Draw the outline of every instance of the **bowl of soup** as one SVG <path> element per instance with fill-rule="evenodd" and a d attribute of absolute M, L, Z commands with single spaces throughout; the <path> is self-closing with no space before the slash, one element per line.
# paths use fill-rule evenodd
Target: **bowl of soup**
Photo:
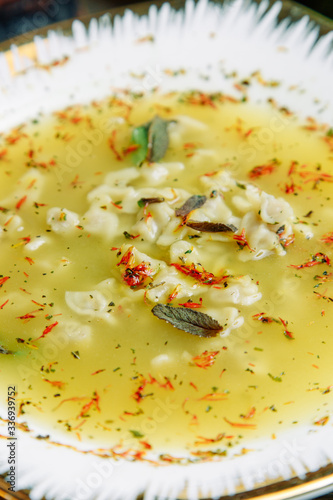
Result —
<path fill-rule="evenodd" d="M 2 430 L 1 468 L 12 490 L 28 488 L 32 498 L 148 498 L 219 498 L 273 485 L 276 490 L 298 484 L 308 489 L 307 477 L 320 479 L 311 486 L 321 492 L 331 487 L 332 443 L 332 373 L 333 277 L 331 267 L 333 238 L 332 215 L 333 149 L 330 34 L 317 39 L 317 30 L 306 16 L 292 22 L 276 19 L 283 4 L 210 3 L 202 1 L 195 3 L 152 5 L 144 15 L 132 9 L 85 23 L 74 21 L 71 34 L 51 32 L 46 39 L 39 37 L 28 47 L 29 59 L 15 49 L 1 58 L 0 213 L 1 274 L 0 278 Z"/>

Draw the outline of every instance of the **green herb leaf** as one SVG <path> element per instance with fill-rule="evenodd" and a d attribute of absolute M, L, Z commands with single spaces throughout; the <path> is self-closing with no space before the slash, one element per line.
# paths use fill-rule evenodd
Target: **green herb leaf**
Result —
<path fill-rule="evenodd" d="M 133 152 L 131 156 L 132 160 L 136 165 L 140 165 L 146 159 L 148 151 L 148 125 L 143 125 L 133 129 L 132 136 L 132 142 L 140 146 L 137 150 Z"/>
<path fill-rule="evenodd" d="M 218 332 L 222 331 L 223 327 L 214 319 L 208 315 L 195 310 L 182 307 L 173 307 L 169 305 L 158 304 L 152 308 L 152 312 L 155 316 L 166 321 L 179 329 L 201 337 L 212 337 L 216 336 Z"/>
<path fill-rule="evenodd" d="M 135 439 L 136 438 L 142 438 L 145 436 L 142 433 L 136 430 L 129 430 Z"/>
<path fill-rule="evenodd" d="M 278 382 L 282 382 L 282 378 L 277 376 L 274 376 L 270 373 L 268 373 L 268 375 L 273 381 Z"/>
<path fill-rule="evenodd" d="M 156 115 L 152 121 L 133 129 L 132 136 L 132 143 L 136 144 L 140 146 L 137 150 L 132 153 L 132 161 L 137 165 L 141 165 L 144 160 L 147 160 L 151 162 L 156 162 L 162 159 L 165 155 L 169 145 L 168 126 L 171 120 L 165 120 Z"/>
<path fill-rule="evenodd" d="M 237 228 L 231 224 L 229 225 L 221 223 L 217 223 L 205 221 L 196 221 L 190 220 L 186 222 L 186 226 L 187 226 L 198 231 L 205 232 L 217 233 L 218 232 L 236 232 Z"/>
<path fill-rule="evenodd" d="M 148 161 L 153 162 L 157 162 L 162 159 L 165 155 L 169 145 L 169 139 L 167 127 L 168 127 L 169 121 L 163 119 L 156 115 L 150 124 L 148 132 L 148 153 L 147 157 Z"/>
<path fill-rule="evenodd" d="M 207 199 L 206 196 L 202 195 L 193 195 L 179 208 L 175 210 L 175 215 L 178 217 L 184 217 L 194 210 L 199 208 L 204 205 Z"/>

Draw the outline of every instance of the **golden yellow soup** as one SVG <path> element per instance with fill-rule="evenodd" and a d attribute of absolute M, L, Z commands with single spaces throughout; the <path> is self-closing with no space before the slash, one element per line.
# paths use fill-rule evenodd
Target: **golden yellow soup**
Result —
<path fill-rule="evenodd" d="M 144 97 L 125 95 L 55 113 L 52 117 L 40 117 L 0 136 L 0 214 L 1 282 L 0 295 L 1 392 L 5 394 L 9 385 L 17 388 L 17 411 L 31 429 L 43 428 L 51 439 L 62 434 L 62 440 L 89 443 L 90 447 L 110 448 L 122 456 L 145 460 L 153 453 L 163 461 L 207 459 L 232 455 L 234 447 L 245 450 L 258 438 L 274 438 L 294 426 L 327 425 L 332 408 L 331 353 L 333 349 L 332 225 L 333 131 L 311 119 L 301 124 L 293 114 L 270 105 L 258 107 L 223 96 L 191 93 Z M 152 122 L 156 116 L 166 121 L 163 134 L 168 136 L 167 152 L 157 161 L 137 161 L 142 146 L 133 140 L 135 128 Z M 179 318 L 172 324 L 160 316 L 177 312 Z"/>

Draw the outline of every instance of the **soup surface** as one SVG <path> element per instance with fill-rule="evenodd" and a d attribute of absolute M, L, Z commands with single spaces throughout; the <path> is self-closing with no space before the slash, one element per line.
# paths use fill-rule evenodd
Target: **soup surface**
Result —
<path fill-rule="evenodd" d="M 163 462 L 216 459 L 247 451 L 255 439 L 277 437 L 294 426 L 330 425 L 332 406 L 333 289 L 331 265 L 333 238 L 332 220 L 333 130 L 310 119 L 302 124 L 290 112 L 270 105 L 258 107 L 220 95 L 209 96 L 196 92 L 144 98 L 125 94 L 86 106 L 68 108 L 49 117 L 40 117 L 0 137 L 1 302 L 0 306 L 1 390 L 5 395 L 8 385 L 17 387 L 17 412 L 32 430 L 40 428 L 53 439 L 111 449 L 120 456 L 145 460 L 153 455 Z"/>

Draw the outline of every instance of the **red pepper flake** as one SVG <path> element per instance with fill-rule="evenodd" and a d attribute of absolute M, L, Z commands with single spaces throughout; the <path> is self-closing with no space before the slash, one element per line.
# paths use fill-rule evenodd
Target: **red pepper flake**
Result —
<path fill-rule="evenodd" d="M 83 119 L 84 118 L 77 115 L 76 115 L 72 117 L 70 121 L 74 124 L 76 124 L 82 121 Z"/>
<path fill-rule="evenodd" d="M 3 160 L 6 155 L 7 155 L 8 151 L 5 147 L 4 149 L 0 150 L 0 160 Z"/>
<path fill-rule="evenodd" d="M 296 269 L 304 269 L 302 268 L 312 267 L 319 264 L 325 264 L 330 265 L 330 260 L 328 256 L 320 252 L 319 252 L 314 255 L 313 254 L 311 260 L 303 264 L 299 265 L 291 265 L 288 267 L 292 267 Z"/>
<path fill-rule="evenodd" d="M 233 235 L 233 239 L 237 242 L 238 245 L 242 247 L 242 248 L 246 246 L 250 251 L 254 251 L 249 245 L 249 244 L 246 237 L 245 228 L 243 228 L 241 234 L 239 235 Z"/>
<path fill-rule="evenodd" d="M 123 155 L 125 156 L 137 150 L 141 147 L 139 144 L 133 144 L 128 147 L 124 149 L 123 150 Z"/>
<path fill-rule="evenodd" d="M 202 307 L 202 303 L 203 299 L 201 297 L 199 300 L 199 303 L 196 303 L 191 300 L 190 300 L 187 302 L 183 303 L 179 303 L 179 305 L 188 308 L 195 309 L 200 308 Z"/>
<path fill-rule="evenodd" d="M 212 273 L 206 271 L 201 265 L 197 266 L 193 263 L 188 266 L 175 263 L 171 263 L 171 266 L 175 267 L 179 271 L 184 274 L 193 278 L 202 284 L 209 285 L 213 285 L 218 284 L 225 281 L 229 277 L 228 275 L 217 277 Z"/>
<path fill-rule="evenodd" d="M 264 323 L 270 323 L 274 322 L 278 323 L 280 322 L 276 319 L 272 317 L 268 317 L 263 311 L 262 313 L 258 313 L 252 316 L 253 319 L 256 320 L 260 321 Z"/>
<path fill-rule="evenodd" d="M 83 426 L 87 421 L 87 419 L 85 419 L 81 421 L 77 426 L 72 428 L 72 430 L 76 430 Z M 79 434 L 80 433 L 76 433 L 77 437 L 78 435 L 79 440 L 81 440 L 81 438 Z"/>
<path fill-rule="evenodd" d="M 190 149 L 194 149 L 198 146 L 194 143 L 192 142 L 188 142 L 183 144 L 183 149 L 186 150 Z"/>
<path fill-rule="evenodd" d="M 11 216 L 4 224 L 5 227 L 9 225 L 13 219 L 14 217 L 15 216 Z"/>
<path fill-rule="evenodd" d="M 2 310 L 9 301 L 9 299 L 8 299 L 0 306 L 0 310 L 1 308 Z"/>
<path fill-rule="evenodd" d="M 283 247 L 286 248 L 292 244 L 293 244 L 295 240 L 295 236 L 293 233 L 286 238 L 282 237 L 281 239 L 279 234 L 279 236 L 280 242 Z"/>
<path fill-rule="evenodd" d="M 45 336 L 51 332 L 53 328 L 54 328 L 58 325 L 58 321 L 56 321 L 56 322 L 46 327 L 43 332 L 41 336 L 33 340 L 35 341 L 45 337 Z"/>
<path fill-rule="evenodd" d="M 297 168 L 298 162 L 296 161 L 292 161 L 290 167 L 289 166 L 288 176 L 289 176 L 293 175 L 296 171 L 296 166 Z"/>
<path fill-rule="evenodd" d="M 27 260 L 31 266 L 32 265 L 34 264 L 34 260 L 31 258 L 27 256 L 26 255 L 25 260 Z"/>
<path fill-rule="evenodd" d="M 241 418 L 248 419 L 253 418 L 255 414 L 256 410 L 255 406 L 254 408 L 253 406 L 248 412 L 248 413 L 244 415 L 240 415 Z"/>
<path fill-rule="evenodd" d="M 21 138 L 26 137 L 28 136 L 22 132 L 20 128 L 16 128 L 18 129 L 13 130 L 12 134 L 7 136 L 6 136 L 5 140 L 8 145 L 13 145 L 17 143 Z"/>
<path fill-rule="evenodd" d="M 289 339 L 294 339 L 292 332 L 288 331 L 287 327 L 288 323 L 288 321 L 283 320 L 280 316 L 279 318 L 282 324 L 285 329 L 284 331 L 284 335 Z"/>
<path fill-rule="evenodd" d="M 198 390 L 198 389 L 196 385 L 192 382 L 190 382 L 189 385 L 193 387 L 197 392 Z"/>
<path fill-rule="evenodd" d="M 223 393 L 219 393 L 215 392 L 216 393 L 211 393 L 207 394 L 198 400 L 211 401 L 222 401 L 228 399 L 227 394 Z"/>
<path fill-rule="evenodd" d="M 217 171 L 211 171 L 206 173 L 203 175 L 209 177 L 214 176 L 219 172 Z"/>
<path fill-rule="evenodd" d="M 140 440 L 139 443 L 146 449 L 152 449 L 152 446 L 146 441 Z"/>
<path fill-rule="evenodd" d="M 206 369 L 209 367 L 214 365 L 216 358 L 216 357 L 219 353 L 219 351 L 209 351 L 205 350 L 201 355 L 196 356 L 192 358 L 193 363 L 200 368 Z"/>
<path fill-rule="evenodd" d="M 160 384 L 158 385 L 162 388 L 173 390 L 174 390 L 174 388 L 171 382 L 168 377 L 164 377 L 166 381 L 164 384 Z"/>
<path fill-rule="evenodd" d="M 74 181 L 71 181 L 70 185 L 73 187 L 75 187 L 79 185 L 84 183 L 84 181 L 79 181 L 79 175 L 77 174 L 73 180 Z"/>
<path fill-rule="evenodd" d="M 15 207 L 16 209 L 20 209 L 22 205 L 26 200 L 27 199 L 27 195 L 26 195 L 22 197 L 17 203 Z"/>
<path fill-rule="evenodd" d="M 291 177 L 296 175 L 302 179 L 304 184 L 311 182 L 313 182 L 315 185 L 320 182 L 333 182 L 333 175 L 320 171 L 320 167 L 314 171 L 304 170 L 307 165 L 303 165 L 299 166 L 297 162 L 293 161 L 290 167 L 288 172 L 288 176 Z M 290 185 L 286 184 L 284 190 L 287 194 L 293 193 L 297 190 L 295 189 L 302 190 L 300 186 L 295 185 L 293 179 Z"/>
<path fill-rule="evenodd" d="M 38 303 L 37 301 L 33 300 L 30 301 L 42 308 L 46 307 L 45 306 L 45 304 Z"/>
<path fill-rule="evenodd" d="M 179 284 L 177 284 L 177 285 L 174 289 L 169 295 L 167 301 L 169 303 L 170 303 L 176 298 L 179 293 L 181 289 L 181 285 Z"/>
<path fill-rule="evenodd" d="M 53 381 L 46 379 L 42 379 L 46 382 L 50 383 L 51 385 L 60 389 L 63 389 L 64 388 L 66 384 L 65 382 L 57 381 Z"/>
<path fill-rule="evenodd" d="M 255 179 L 261 177 L 265 175 L 269 175 L 273 173 L 279 163 L 275 160 L 273 160 L 273 161 L 267 164 L 257 166 L 252 169 L 249 173 L 250 180 L 251 179 Z"/>
<path fill-rule="evenodd" d="M 27 187 L 26 189 L 31 189 L 34 185 L 36 183 L 37 179 L 33 179 Z"/>
<path fill-rule="evenodd" d="M 150 374 L 148 374 L 149 378 L 144 378 L 146 377 L 141 376 L 140 386 L 138 388 L 134 393 L 132 396 L 138 403 L 143 399 L 152 394 L 144 394 L 143 392 L 146 386 L 149 385 L 157 384 L 159 387 L 171 390 L 175 390 L 172 384 L 168 378 L 164 377 L 166 381 L 164 384 L 160 383 Z"/>
<path fill-rule="evenodd" d="M 131 266 L 132 263 L 134 259 L 134 256 L 133 251 L 134 247 L 132 246 L 130 247 L 129 247 L 125 254 L 123 256 L 119 263 L 118 262 L 117 266 L 122 265 L 126 265 Z M 115 246 L 114 249 L 117 249 Z"/>
<path fill-rule="evenodd" d="M 312 368 L 313 367 L 317 369 L 319 369 L 319 366 L 315 364 L 312 364 Z"/>
<path fill-rule="evenodd" d="M 97 411 L 100 412 L 99 402 L 100 398 L 97 392 L 95 391 L 94 390 L 93 396 L 90 401 L 83 406 L 81 411 L 77 418 L 83 418 L 92 407 L 94 406 Z"/>
<path fill-rule="evenodd" d="M 117 130 L 113 130 L 111 136 L 108 141 L 110 149 L 111 149 L 115 156 L 118 161 L 122 161 L 123 159 L 119 152 L 117 150 L 115 146 L 115 142 Z"/>
<path fill-rule="evenodd" d="M 328 244 L 333 244 L 333 232 L 329 232 L 322 236 L 322 237 L 320 241 L 321 241 Z"/>
<path fill-rule="evenodd" d="M 208 106 L 213 108 L 214 109 L 218 108 L 217 107 L 215 103 L 214 103 L 211 96 L 207 94 L 200 92 L 192 92 L 191 94 L 186 97 L 186 102 L 193 105 Z"/>
<path fill-rule="evenodd" d="M 204 445 L 219 442 L 224 438 L 226 437 L 225 434 L 226 433 L 220 433 L 214 438 L 208 438 L 200 436 L 197 436 L 198 439 L 200 439 L 200 441 L 195 441 L 194 445 Z"/>
<path fill-rule="evenodd" d="M 254 128 L 250 129 L 246 132 L 244 133 L 244 137 L 246 138 L 248 137 L 253 133 L 254 129 L 252 129 Z"/>
<path fill-rule="evenodd" d="M 294 182 L 292 182 L 292 183 L 288 185 L 286 182 L 285 186 L 284 191 L 286 194 L 294 194 L 297 190 L 301 191 L 302 189 L 301 187 L 294 184 Z"/>
<path fill-rule="evenodd" d="M 134 267 L 127 267 L 122 275 L 122 277 L 126 284 L 132 288 L 135 287 L 141 286 L 145 284 L 146 278 L 151 278 L 153 271 L 149 263 L 141 262 L 140 264 Z"/>
<path fill-rule="evenodd" d="M 323 298 L 323 299 L 328 301 L 329 302 L 333 302 L 333 298 L 325 295 L 324 294 L 320 294 L 319 292 L 314 291 L 314 294 L 319 298 Z M 322 317 L 325 313 L 325 312 L 323 309 L 322 313 Z"/>
<path fill-rule="evenodd" d="M 100 369 L 96 371 L 91 374 L 92 376 L 100 373 L 105 371 L 107 369 Z"/>
<path fill-rule="evenodd" d="M 141 234 L 136 235 L 133 235 L 129 233 L 126 231 L 123 232 L 123 233 L 126 239 L 134 240 L 135 239 L 141 236 L 139 235 Z"/>
<path fill-rule="evenodd" d="M 111 206 L 112 205 L 116 208 L 121 209 L 123 208 L 120 203 L 122 202 L 120 202 L 116 203 L 112 201 L 110 201 Z"/>
<path fill-rule="evenodd" d="M 5 277 L 0 278 L 0 289 L 6 281 L 10 278 L 9 276 L 5 276 Z"/>
<path fill-rule="evenodd" d="M 34 318 L 36 317 L 33 313 L 37 312 L 36 311 L 32 311 L 34 312 L 27 313 L 24 315 L 17 317 L 17 319 L 25 320 L 29 320 Z"/>
<path fill-rule="evenodd" d="M 314 422 L 314 425 L 321 426 L 323 426 L 327 424 L 329 420 L 329 416 L 326 416 Z"/>
<path fill-rule="evenodd" d="M 227 423 L 233 427 L 243 428 L 256 429 L 257 425 L 255 424 L 246 423 L 240 422 L 241 423 L 233 422 L 232 422 L 225 417 L 224 418 L 224 419 Z"/>
<path fill-rule="evenodd" d="M 192 419 L 189 425 L 199 425 L 199 423 L 197 415 L 193 414 L 192 417 Z"/>

